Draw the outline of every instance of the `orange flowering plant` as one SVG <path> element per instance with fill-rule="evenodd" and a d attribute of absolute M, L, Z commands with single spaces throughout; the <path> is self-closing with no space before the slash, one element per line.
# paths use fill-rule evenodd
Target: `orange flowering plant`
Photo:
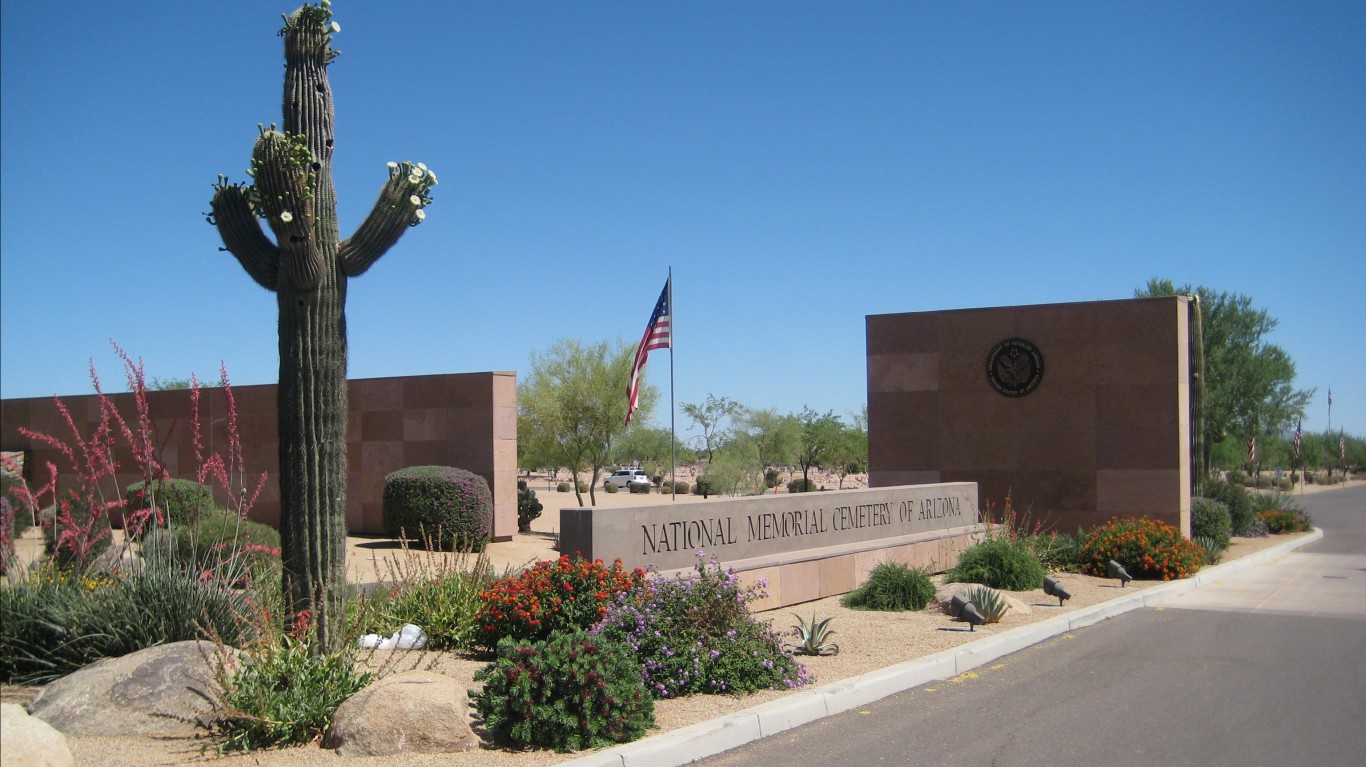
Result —
<path fill-rule="evenodd" d="M 1204 561 L 1203 550 L 1196 544 L 1184 538 L 1179 529 L 1159 521 L 1145 518 L 1115 518 L 1106 524 L 1091 530 L 1083 541 L 1079 558 L 1084 572 L 1094 575 L 1105 575 L 1108 561 L 1112 559 L 1121 563 L 1134 578 L 1168 580 L 1184 578 L 1196 573 Z"/>
<path fill-rule="evenodd" d="M 590 561 L 576 557 L 561 556 L 557 561 L 539 561 L 523 572 L 498 580 L 480 594 L 480 605 L 476 617 L 481 646 L 496 647 L 501 638 L 531 639 L 548 637 L 555 630 L 577 627 L 587 629 L 599 621 L 618 594 L 643 586 L 646 574 L 642 568 L 626 571 L 620 559 L 608 566 L 600 559 Z"/>

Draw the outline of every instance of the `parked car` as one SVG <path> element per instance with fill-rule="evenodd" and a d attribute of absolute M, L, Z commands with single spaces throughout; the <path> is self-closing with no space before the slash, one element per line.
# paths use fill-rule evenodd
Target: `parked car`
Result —
<path fill-rule="evenodd" d="M 604 479 L 604 487 L 610 485 L 614 485 L 620 488 L 628 488 L 632 485 L 644 485 L 648 486 L 653 485 L 647 472 L 637 469 L 623 469 L 615 472 Z"/>

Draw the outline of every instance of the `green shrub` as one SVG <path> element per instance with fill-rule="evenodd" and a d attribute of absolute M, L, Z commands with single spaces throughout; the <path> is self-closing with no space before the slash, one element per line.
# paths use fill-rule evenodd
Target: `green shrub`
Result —
<path fill-rule="evenodd" d="M 1205 483 L 1203 490 L 1203 496 L 1224 503 L 1230 513 L 1231 534 L 1241 536 L 1246 535 L 1248 528 L 1252 523 L 1253 517 L 1253 512 L 1249 493 L 1241 486 L 1227 482 L 1213 480 Z"/>
<path fill-rule="evenodd" d="M 1012 591 L 1026 591 L 1040 588 L 1045 574 L 1042 564 L 1037 557 L 1026 548 L 1011 540 L 998 538 L 985 540 L 964 550 L 959 556 L 957 565 L 945 574 L 947 582 L 978 583 L 997 589 Z"/>
<path fill-rule="evenodd" d="M 267 525 L 240 518 L 236 513 L 216 507 L 211 510 L 202 510 L 194 523 L 184 526 L 149 530 L 143 537 L 142 552 L 149 558 L 168 558 L 177 565 L 233 582 L 246 573 L 260 572 L 278 562 L 280 554 L 280 536 L 278 531 Z"/>
<path fill-rule="evenodd" d="M 1283 477 L 1280 479 L 1276 480 L 1275 485 L 1276 488 L 1283 491 L 1288 491 L 1292 490 L 1295 484 L 1293 477 Z"/>
<path fill-rule="evenodd" d="M 1190 524 L 1192 538 L 1202 537 L 1210 539 L 1223 548 L 1227 548 L 1231 534 L 1231 518 L 1228 508 L 1223 502 L 1208 498 L 1197 497 L 1192 498 Z"/>
<path fill-rule="evenodd" d="M 1241 485 L 1245 483 L 1249 476 L 1244 472 L 1240 470 L 1235 469 L 1227 472 L 1227 481 L 1237 485 Z"/>
<path fill-rule="evenodd" d="M 442 466 L 417 466 L 398 470 L 386 476 L 382 504 L 383 523 L 386 533 L 395 537 L 404 535 L 444 551 L 460 550 L 481 551 L 487 543 L 492 529 L 493 503 L 486 479 L 466 470 Z"/>
<path fill-rule="evenodd" d="M 693 494 L 697 495 L 708 496 L 716 492 L 708 478 L 704 476 L 696 476 L 695 483 L 693 489 Z"/>
<path fill-rule="evenodd" d="M 576 486 L 579 493 L 585 493 L 589 492 L 589 485 L 584 481 L 580 480 L 576 482 Z"/>
<path fill-rule="evenodd" d="M 675 494 L 686 495 L 690 492 L 690 486 L 688 482 L 684 481 L 676 481 L 673 486 Z"/>
<path fill-rule="evenodd" d="M 770 468 L 765 470 L 764 475 L 764 481 L 765 487 L 770 488 L 778 487 L 781 482 L 781 474 L 778 469 Z"/>
<path fill-rule="evenodd" d="M 612 494 L 616 494 L 620 489 L 614 484 L 609 482 L 605 482 L 603 489 L 605 493 Z"/>
<path fill-rule="evenodd" d="M 848 608 L 865 610 L 894 611 L 922 610 L 934 595 L 936 590 L 928 572 L 919 568 L 913 568 L 898 562 L 884 562 L 875 566 L 864 583 L 841 598 L 841 604 Z"/>
<path fill-rule="evenodd" d="M 591 627 L 605 615 L 608 606 L 620 593 L 628 591 L 644 582 L 645 570 L 625 571 L 619 558 L 609 567 L 600 560 L 591 561 L 562 555 L 557 561 L 540 560 L 522 572 L 496 580 L 483 593 L 476 618 L 482 647 L 494 648 L 504 636 L 519 639 L 543 638 L 558 630 Z"/>
<path fill-rule="evenodd" d="M 1309 519 L 1307 513 L 1284 510 L 1271 510 L 1258 512 L 1258 516 L 1265 524 L 1269 533 L 1278 534 L 1305 532 L 1312 529 L 1312 523 Z"/>
<path fill-rule="evenodd" d="M 540 746 L 562 752 L 635 741 L 654 725 L 654 702 L 643 687 L 638 662 L 628 646 L 585 635 L 581 630 L 565 630 L 540 641 L 519 641 L 507 636 L 498 643 L 496 661 L 475 673 L 475 680 L 484 682 L 483 690 L 470 696 L 488 731 L 501 742 L 519 747 Z"/>
<path fill-rule="evenodd" d="M 396 565 L 391 569 L 394 583 L 388 590 L 372 593 L 359 633 L 377 633 L 385 637 L 409 623 L 419 625 L 428 636 L 428 650 L 461 650 L 477 647 L 480 634 L 479 610 L 483 603 L 482 595 L 494 582 L 492 568 L 485 554 L 481 552 L 472 565 L 465 569 L 459 566 L 463 563 L 433 562 L 427 558 L 406 556 L 407 565 Z"/>
<path fill-rule="evenodd" d="M 1183 537 L 1179 529 L 1159 521 L 1142 518 L 1118 518 L 1091 530 L 1082 544 L 1082 560 L 1086 572 L 1098 576 L 1106 576 L 1108 562 L 1113 559 L 1124 565 L 1128 573 L 1137 579 L 1154 579 L 1169 580 L 1188 577 L 1198 571 L 1205 558 L 1205 552 L 1199 546 Z"/>
<path fill-rule="evenodd" d="M 1313 528 L 1312 518 L 1291 495 L 1275 491 L 1268 493 L 1257 493 L 1251 499 L 1251 505 L 1255 514 L 1265 525 L 1269 533 L 1274 534 L 1306 532 Z"/>
<path fill-rule="evenodd" d="M 1079 553 L 1079 541 L 1082 536 L 1080 530 L 1076 536 L 1065 533 L 1054 532 L 1023 535 L 1017 539 L 1017 544 L 1034 555 L 1046 572 L 1077 572 L 1080 568 L 1078 557 Z"/>
<path fill-rule="evenodd" d="M 1255 482 L 1257 488 L 1264 489 L 1270 489 L 1273 485 L 1273 477 L 1264 474 L 1257 476 Z"/>
<path fill-rule="evenodd" d="M 799 477 L 791 480 L 787 483 L 787 488 L 790 493 L 812 492 L 818 489 L 817 484 L 812 480 Z"/>
<path fill-rule="evenodd" d="M 199 578 L 199 570 L 149 565 L 139 572 L 116 577 L 66 573 L 45 566 L 25 580 L 0 589 L 0 682 L 32 684 L 49 682 L 103 658 L 118 657 L 159 644 L 204 638 L 207 631 L 234 645 L 242 645 L 258 637 L 252 620 L 255 604 L 265 601 L 255 583 L 241 589 Z"/>
<path fill-rule="evenodd" d="M 518 532 L 527 533 L 531 531 L 531 522 L 540 517 L 544 507 L 542 503 L 538 501 L 534 490 L 529 488 L 525 480 L 518 480 Z"/>
<path fill-rule="evenodd" d="M 780 636 L 750 614 L 749 605 L 764 595 L 758 583 L 742 587 L 734 570 L 723 571 L 718 563 L 699 551 L 695 574 L 653 579 L 615 601 L 593 633 L 633 648 L 647 692 L 657 699 L 696 694 L 744 693 L 762 689 L 790 689 L 812 681 L 804 665 L 796 661 Z"/>
<path fill-rule="evenodd" d="M 135 532 L 154 526 L 167 526 L 186 525 L 195 519 L 201 511 L 216 509 L 212 488 L 190 480 L 167 479 L 152 480 L 150 494 L 144 481 L 138 481 L 128 486 L 124 495 L 125 502 L 122 523 L 125 527 L 132 525 L 138 528 Z M 161 512 L 153 517 L 144 513 L 152 502 Z"/>
<path fill-rule="evenodd" d="M 642 483 L 633 483 L 628 485 L 629 492 L 633 494 L 648 494 L 651 488 L 650 485 Z"/>
<path fill-rule="evenodd" d="M 268 644 L 254 650 L 234 675 L 223 674 L 224 693 L 220 701 L 226 710 L 215 722 L 214 729 L 220 754 L 232 750 L 250 751 L 257 748 L 308 744 L 322 737 L 340 704 L 365 687 L 372 679 L 370 673 L 356 673 L 354 652 L 314 653 L 306 642 L 284 636 L 278 644 Z"/>
<path fill-rule="evenodd" d="M 572 492 L 573 490 L 572 484 L 566 481 L 562 481 L 557 484 L 556 489 L 557 492 L 564 493 Z"/>

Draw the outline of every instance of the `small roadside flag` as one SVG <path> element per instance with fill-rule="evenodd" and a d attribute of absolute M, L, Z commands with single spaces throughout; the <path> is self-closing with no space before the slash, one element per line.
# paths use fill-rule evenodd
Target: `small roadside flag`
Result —
<path fill-rule="evenodd" d="M 1250 464 L 1255 464 L 1257 460 L 1257 449 L 1256 438 L 1254 437 L 1248 441 L 1248 460 Z"/>
<path fill-rule="evenodd" d="M 1302 422 L 1297 420 L 1297 429 L 1294 436 L 1294 457 L 1297 462 L 1300 459 L 1303 436 L 1302 427 Z"/>
<path fill-rule="evenodd" d="M 624 421 L 628 425 L 637 406 L 642 373 L 650 351 L 657 349 L 671 348 L 671 276 L 669 276 L 653 311 L 635 355 L 628 386 L 628 410 Z"/>

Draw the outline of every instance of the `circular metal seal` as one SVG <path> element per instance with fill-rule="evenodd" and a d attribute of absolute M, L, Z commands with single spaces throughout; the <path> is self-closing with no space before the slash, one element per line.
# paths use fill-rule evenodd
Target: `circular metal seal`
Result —
<path fill-rule="evenodd" d="M 1041 381 L 1044 370 L 1043 358 L 1037 347 L 1027 340 L 1016 338 L 1011 338 L 1000 342 L 991 350 L 986 365 L 987 377 L 993 388 L 1005 396 L 1018 397 L 1031 393 Z"/>

